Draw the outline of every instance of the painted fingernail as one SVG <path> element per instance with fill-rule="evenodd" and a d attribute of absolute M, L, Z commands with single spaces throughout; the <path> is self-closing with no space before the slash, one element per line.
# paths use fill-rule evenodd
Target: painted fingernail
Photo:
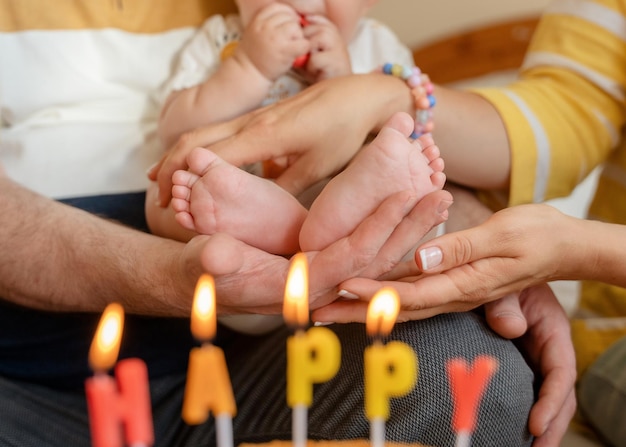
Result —
<path fill-rule="evenodd" d="M 343 298 L 346 299 L 352 300 L 359 299 L 359 296 L 352 293 L 344 289 L 338 291 L 338 295 Z"/>
<path fill-rule="evenodd" d="M 419 251 L 420 261 L 421 259 L 422 270 L 426 271 L 435 267 L 441 264 L 443 256 L 441 249 L 438 247 L 429 247 Z"/>

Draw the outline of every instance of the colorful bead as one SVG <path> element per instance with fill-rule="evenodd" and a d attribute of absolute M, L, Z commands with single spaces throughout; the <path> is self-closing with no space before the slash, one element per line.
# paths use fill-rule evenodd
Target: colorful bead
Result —
<path fill-rule="evenodd" d="M 433 109 L 436 103 L 434 92 L 434 86 L 427 75 L 422 73 L 418 67 L 411 67 L 403 66 L 399 64 L 385 63 L 382 68 L 383 73 L 397 77 L 405 81 L 411 90 L 416 111 L 415 118 L 415 126 L 414 131 L 411 137 L 416 138 L 426 133 L 432 132 L 434 126 L 433 117 Z"/>

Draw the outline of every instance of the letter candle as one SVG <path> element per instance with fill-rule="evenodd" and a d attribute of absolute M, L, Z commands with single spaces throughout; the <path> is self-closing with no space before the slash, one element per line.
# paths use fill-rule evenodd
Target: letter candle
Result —
<path fill-rule="evenodd" d="M 291 407 L 293 412 L 292 427 L 293 447 L 305 447 L 307 443 L 307 427 L 308 407 L 312 404 L 313 394 L 313 384 L 330 380 L 337 372 L 340 366 L 341 349 L 339 340 L 334 332 L 324 327 L 313 327 L 306 329 L 309 323 L 308 290 L 308 265 L 306 256 L 300 252 L 293 257 L 286 284 L 283 308 L 283 316 L 288 325 L 295 328 L 295 334 L 287 339 L 287 404 Z"/>
<path fill-rule="evenodd" d="M 411 347 L 404 343 L 397 341 L 392 341 L 383 345 L 382 339 L 390 333 L 395 323 L 399 310 L 399 297 L 394 288 L 386 287 L 378 291 L 369 303 L 366 320 L 366 333 L 374 339 L 372 344 L 365 349 L 364 356 L 365 380 L 365 405 L 366 415 L 370 423 L 370 440 L 372 447 L 385 447 L 385 424 L 390 412 L 389 398 L 405 395 L 413 389 L 417 379 L 417 358 Z"/>
<path fill-rule="evenodd" d="M 125 443 L 134 447 L 144 447 L 153 445 L 154 436 L 146 363 L 139 359 L 128 359 L 120 361 L 115 367 L 115 379 L 106 373 L 114 366 L 118 357 L 124 320 L 124 311 L 119 303 L 111 303 L 106 308 L 101 318 L 89 351 L 89 365 L 95 373 L 93 377 L 86 380 L 85 386 L 93 447 L 120 447 Z"/>
<path fill-rule="evenodd" d="M 484 355 L 476 358 L 471 368 L 465 360 L 460 358 L 450 360 L 447 364 L 447 372 L 454 403 L 452 426 L 457 436 L 455 447 L 469 447 L 471 434 L 474 430 L 476 425 L 478 410 L 481 398 L 491 378 L 497 370 L 497 360 L 492 357 Z"/>
<path fill-rule="evenodd" d="M 190 353 L 186 385 L 182 413 L 182 417 L 185 422 L 191 425 L 200 424 L 208 418 L 210 410 L 214 414 L 216 422 L 216 438 L 218 447 L 233 447 L 232 417 L 236 414 L 236 405 L 223 351 L 211 343 L 216 333 L 216 305 L 214 280 L 210 275 L 204 274 L 199 279 L 197 283 L 192 306 L 191 325 L 192 335 L 202 343 L 201 347 L 193 348 Z"/>

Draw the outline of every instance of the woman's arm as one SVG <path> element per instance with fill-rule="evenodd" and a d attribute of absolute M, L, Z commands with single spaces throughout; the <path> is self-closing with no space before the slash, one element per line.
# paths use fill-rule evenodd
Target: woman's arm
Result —
<path fill-rule="evenodd" d="M 464 290 L 477 288 L 479 279 L 470 279 L 460 275 L 460 269 L 469 266 L 478 273 L 490 271 L 492 277 L 482 286 L 495 293 L 552 280 L 595 280 L 626 287 L 626 275 L 622 267 L 623 257 L 622 247 L 626 242 L 626 227 L 622 225 L 605 223 L 571 217 L 548 205 L 537 204 L 517 206 L 499 211 L 483 224 L 471 229 L 446 235 L 420 246 L 416 261 L 426 273 L 442 273 L 450 278 L 455 277 L 464 284 L 457 284 Z"/>

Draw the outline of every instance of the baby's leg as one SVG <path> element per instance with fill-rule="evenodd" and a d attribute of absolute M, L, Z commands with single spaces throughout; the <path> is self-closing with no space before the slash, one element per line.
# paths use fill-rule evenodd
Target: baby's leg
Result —
<path fill-rule="evenodd" d="M 226 162 L 207 149 L 199 148 L 191 152 L 188 157 L 189 171 L 176 171 L 173 177 L 172 206 L 176 213 L 176 221 L 185 228 L 201 234 L 213 234 L 217 232 L 224 232 L 248 244 L 272 253 L 281 254 L 292 254 L 298 250 L 298 233 L 307 212 L 294 197 L 271 181 L 250 174 Z"/>
<path fill-rule="evenodd" d="M 372 142 L 360 152 L 346 169 L 331 180 L 312 205 L 300 233 L 300 245 L 303 251 L 320 250 L 342 237 L 349 235 L 363 219 L 372 213 L 384 199 L 397 192 L 408 190 L 415 192 L 415 203 L 428 193 L 443 187 L 445 180 L 443 172 L 443 161 L 440 157 L 439 150 L 430 136 L 424 136 L 412 142 L 407 139 L 413 131 L 414 122 L 407 113 L 399 113 L 392 116 Z"/>

